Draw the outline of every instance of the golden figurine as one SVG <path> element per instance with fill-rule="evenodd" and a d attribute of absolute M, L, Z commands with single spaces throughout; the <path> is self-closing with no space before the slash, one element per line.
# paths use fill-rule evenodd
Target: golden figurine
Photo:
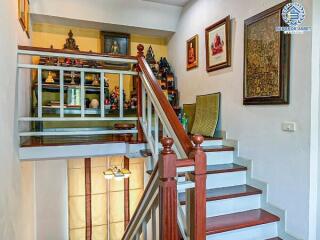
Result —
<path fill-rule="evenodd" d="M 119 54 L 120 52 L 119 45 L 117 41 L 114 41 L 111 47 L 111 54 Z"/>
<path fill-rule="evenodd" d="M 52 74 L 50 70 L 47 77 L 47 80 L 46 78 L 45 83 L 54 83 L 53 75 Z"/>

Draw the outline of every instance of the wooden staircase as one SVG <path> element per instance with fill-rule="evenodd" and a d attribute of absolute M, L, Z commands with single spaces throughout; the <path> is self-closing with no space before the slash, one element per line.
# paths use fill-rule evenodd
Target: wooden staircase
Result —
<path fill-rule="evenodd" d="M 220 143 L 210 146 L 205 142 L 211 140 L 205 140 L 203 144 L 206 145 L 203 149 L 207 157 L 207 190 L 206 188 L 207 214 L 206 229 L 207 239 L 222 240 L 253 240 L 278 239 L 277 222 L 281 219 L 277 216 L 262 209 L 261 208 L 261 198 L 262 190 L 246 184 L 247 167 L 236 164 L 233 161 L 234 148 L 229 146 L 220 145 Z M 185 192 L 181 192 L 177 195 L 181 205 L 185 205 L 186 200 L 186 196 Z M 185 173 L 179 173 L 180 179 Z"/>
<path fill-rule="evenodd" d="M 138 112 L 141 126 L 147 140 L 150 151 L 142 151 L 143 155 L 150 158 L 155 165 L 147 172 L 151 175 L 143 196 L 123 236 L 122 240 L 133 239 L 146 239 L 175 240 L 179 239 L 202 240 L 274 240 L 279 239 L 278 225 L 280 218 L 262 208 L 262 190 L 247 184 L 247 167 L 239 165 L 234 162 L 234 147 L 224 145 L 225 139 L 219 138 L 204 138 L 199 135 L 193 136 L 191 141 L 179 122 L 177 117 L 162 92 L 151 70 L 143 57 L 143 48 L 138 49 L 138 66 L 142 88 Z M 163 136 L 169 136 L 161 139 L 162 149 L 159 144 L 160 138 L 159 121 L 164 128 Z M 147 227 L 151 221 L 151 227 Z M 154 213 L 158 210 L 158 215 Z"/>

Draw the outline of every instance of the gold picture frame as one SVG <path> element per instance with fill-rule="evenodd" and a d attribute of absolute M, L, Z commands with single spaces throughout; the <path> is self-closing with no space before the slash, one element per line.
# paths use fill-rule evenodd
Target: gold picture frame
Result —
<path fill-rule="evenodd" d="M 188 71 L 197 67 L 198 67 L 199 61 L 199 38 L 198 34 L 194 36 L 186 41 L 186 59 L 187 71 Z"/>
<path fill-rule="evenodd" d="M 22 28 L 26 33 L 29 39 L 30 37 L 30 4 L 29 0 L 18 0 L 18 17 L 20 24 Z"/>

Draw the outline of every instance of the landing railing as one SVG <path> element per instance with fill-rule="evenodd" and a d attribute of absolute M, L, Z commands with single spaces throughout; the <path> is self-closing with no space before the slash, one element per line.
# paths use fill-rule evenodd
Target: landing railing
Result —
<path fill-rule="evenodd" d="M 131 64 L 137 64 L 136 57 L 125 56 L 125 57 L 93 53 L 89 52 L 76 52 L 64 50 L 57 50 L 55 49 L 18 46 L 18 67 L 17 71 L 18 87 L 20 81 L 23 81 L 21 71 L 24 69 L 32 70 L 34 76 L 36 76 L 36 84 L 32 84 L 36 87 L 37 99 L 37 105 L 33 116 L 22 116 L 18 119 L 20 123 L 30 123 L 35 122 L 39 123 L 50 122 L 66 122 L 105 121 L 136 121 L 139 119 L 135 116 L 126 117 L 124 113 L 124 103 L 125 101 L 123 92 L 124 88 L 124 75 L 136 77 L 138 73 L 130 68 Z M 40 131 L 19 132 L 20 137 L 35 136 L 51 136 L 84 135 L 116 134 L 119 133 L 137 133 L 137 129 L 121 130 L 115 130 L 111 129 L 105 130 L 99 130 L 91 129 L 91 131 L 82 130 L 62 131 L 57 130 L 53 131 Z M 105 104 L 105 74 L 117 74 L 119 77 L 119 98 L 118 109 L 116 113 L 109 117 L 106 113 L 110 107 Z M 59 93 L 59 103 L 53 108 L 48 109 L 43 103 L 43 89 L 48 86 L 55 87 L 55 91 Z M 78 87 L 80 94 L 80 106 L 67 108 L 65 103 L 66 101 L 65 93 L 68 87 Z M 94 109 L 87 109 L 85 105 L 86 91 L 87 88 L 94 88 L 96 92 L 100 95 L 99 107 Z M 81 64 L 68 65 L 63 62 L 59 62 L 60 59 L 68 59 L 69 62 L 79 62 L 84 61 L 93 63 L 101 62 L 111 64 L 121 64 L 123 69 L 118 70 L 108 69 L 92 65 L 92 66 Z M 45 57 L 49 59 L 56 59 L 59 61 L 50 65 L 23 63 L 23 56 L 40 57 Z M 43 80 L 43 71 L 54 71 L 58 73 L 59 81 L 52 84 L 45 84 Z M 77 86 L 70 84 L 66 84 L 65 77 L 65 72 L 72 73 L 76 73 L 80 75 L 80 82 Z M 95 86 L 86 86 L 85 82 L 86 74 L 99 74 L 99 84 Z M 54 111 L 55 117 L 49 116 L 45 114 L 44 110 L 49 111 Z M 18 92 L 26 91 L 26 89 L 19 89 Z"/>
<path fill-rule="evenodd" d="M 140 124 L 152 154 L 153 164 L 151 164 L 153 171 L 151 177 L 139 204 L 128 226 L 122 239 L 140 239 L 141 234 L 144 239 L 174 240 L 178 238 L 178 232 L 182 239 L 205 239 L 206 233 L 206 156 L 200 145 L 203 141 L 203 137 L 198 135 L 193 137 L 193 144 L 185 132 L 168 100 L 163 93 L 157 81 L 143 55 L 143 45 L 138 46 L 138 64 L 137 68 L 139 73 L 138 86 L 139 92 L 138 115 Z M 186 211 L 181 207 L 178 198 L 178 192 L 185 191 L 187 196 L 186 207 Z M 160 153 L 161 146 L 159 144 L 161 134 L 164 138 L 161 141 L 163 149 Z"/>

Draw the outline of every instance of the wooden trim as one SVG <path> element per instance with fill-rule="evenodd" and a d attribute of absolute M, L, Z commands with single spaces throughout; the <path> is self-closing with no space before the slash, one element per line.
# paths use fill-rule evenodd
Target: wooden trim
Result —
<path fill-rule="evenodd" d="M 111 55 L 109 54 L 92 52 L 82 51 L 66 50 L 62 49 L 44 48 L 27 46 L 23 46 L 19 45 L 18 47 L 18 51 L 19 50 L 36 51 L 43 52 L 57 53 L 66 54 L 83 55 L 97 57 L 105 57 L 116 58 L 125 59 L 136 60 L 136 57 L 134 56 L 115 55 Z"/>
<path fill-rule="evenodd" d="M 124 227 L 126 228 L 129 223 L 130 219 L 130 186 L 129 179 L 127 178 L 125 179 L 124 180 Z M 129 169 L 129 159 L 128 157 L 124 156 L 124 168 Z"/>
<path fill-rule="evenodd" d="M 177 211 L 177 182 L 175 178 L 177 173 L 176 163 L 177 157 L 173 150 L 171 149 L 173 144 L 173 139 L 169 138 L 165 138 L 161 140 L 161 142 L 164 148 L 160 156 L 159 163 L 159 180 L 160 178 L 159 187 L 159 216 L 160 230 L 159 228 L 160 236 L 159 240 L 178 240 Z"/>
<path fill-rule="evenodd" d="M 91 194 L 91 158 L 85 158 L 85 207 L 86 227 L 86 240 L 91 240 L 92 238 L 92 221 Z"/>
<path fill-rule="evenodd" d="M 184 130 L 174 110 L 170 104 L 165 96 L 154 75 L 151 69 L 144 58 L 142 57 L 138 57 L 138 63 L 142 72 L 143 72 L 151 87 L 155 95 L 163 109 L 176 135 L 186 154 L 187 156 L 191 151 L 193 146 L 187 134 Z"/>
<path fill-rule="evenodd" d="M 187 174 L 187 179 L 195 182 L 195 187 L 191 189 L 187 189 L 186 191 L 187 199 L 190 201 L 187 201 L 187 213 L 189 228 L 189 235 L 191 240 L 206 240 L 206 177 L 207 179 L 206 170 L 207 164 L 206 155 L 203 151 L 200 145 L 204 140 L 203 136 L 198 135 L 194 135 L 192 139 L 195 145 L 194 150 L 190 153 L 189 158 L 194 159 L 195 163 L 195 169 L 193 173 Z"/>
<path fill-rule="evenodd" d="M 178 159 L 176 162 L 176 166 L 177 168 L 182 167 L 187 167 L 194 166 L 195 164 L 195 163 L 194 159 Z"/>

